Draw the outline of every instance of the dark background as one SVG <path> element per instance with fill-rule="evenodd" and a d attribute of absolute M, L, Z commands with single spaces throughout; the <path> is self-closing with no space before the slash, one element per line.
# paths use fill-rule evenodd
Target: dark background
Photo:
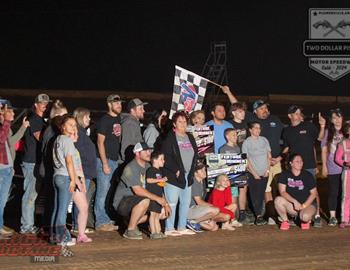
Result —
<path fill-rule="evenodd" d="M 66 1 L 15 1 L 2 1 L 0 7 L 0 88 L 27 88 L 70 89 L 114 89 L 140 91 L 172 91 L 175 64 L 197 73 L 201 72 L 210 49 L 210 42 L 226 40 L 228 45 L 228 75 L 230 87 L 236 89 L 237 94 L 246 95 L 275 93 L 290 94 L 348 95 L 349 75 L 334 82 L 309 68 L 307 58 L 303 56 L 302 49 L 303 41 L 308 38 L 308 8 L 349 7 L 348 1 L 280 1 L 276 3 L 268 1 L 246 1 L 244 5 L 235 1 L 144 1 L 144 3 L 129 1 L 84 1 L 80 0 Z"/>

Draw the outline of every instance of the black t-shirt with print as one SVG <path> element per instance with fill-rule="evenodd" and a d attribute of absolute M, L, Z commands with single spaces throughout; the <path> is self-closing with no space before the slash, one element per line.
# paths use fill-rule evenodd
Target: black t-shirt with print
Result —
<path fill-rule="evenodd" d="M 121 120 L 119 115 L 115 117 L 112 116 L 108 114 L 105 114 L 100 120 L 97 124 L 97 133 L 105 136 L 104 146 L 105 146 L 106 157 L 109 159 L 116 161 L 119 159 L 120 148 L 121 136 Z M 99 158 L 99 153 L 97 150 L 97 154 Z"/>
<path fill-rule="evenodd" d="M 44 132 L 45 128 L 46 128 L 46 124 L 43 117 L 41 117 L 35 113 L 31 114 L 28 119 L 30 125 L 26 130 L 24 136 L 25 142 L 24 151 L 23 162 L 40 164 L 41 160 L 41 143 L 34 137 L 34 133 L 39 132 Z"/>
<path fill-rule="evenodd" d="M 156 183 L 147 183 L 147 179 L 150 178 L 155 179 L 159 179 L 163 178 L 161 170 L 154 167 L 150 167 L 146 172 L 146 189 L 150 192 L 157 195 L 158 196 L 162 197 L 163 195 L 163 187 L 160 186 Z"/>
<path fill-rule="evenodd" d="M 310 190 L 311 190 L 316 187 L 316 181 L 311 173 L 308 172 L 304 170 L 301 171 L 300 175 L 296 176 L 289 170 L 285 171 L 283 171 L 279 177 L 278 182 L 278 183 L 286 185 L 286 192 L 300 203 L 305 203 L 305 202 L 310 195 Z"/>
<path fill-rule="evenodd" d="M 254 114 L 250 112 L 246 112 L 246 119 L 248 123 L 251 122 L 259 122 L 261 126 L 261 132 L 260 136 L 266 137 L 269 142 L 271 147 L 271 154 L 273 158 L 278 157 L 281 153 L 281 137 L 284 126 L 280 119 L 276 116 L 274 115 L 270 115 L 265 119 L 260 119 Z"/>
<path fill-rule="evenodd" d="M 283 136 L 284 146 L 289 148 L 289 154 L 299 154 L 302 156 L 304 163 L 304 169 L 311 169 L 316 168 L 316 165 L 314 149 L 314 145 L 318 137 L 318 130 L 315 125 L 309 122 L 302 122 L 296 126 L 290 126 L 286 127 L 283 131 Z"/>
<path fill-rule="evenodd" d="M 244 141 L 248 136 L 248 126 L 246 121 L 245 120 L 240 123 L 233 121 L 235 120 L 231 120 L 228 122 L 230 122 L 235 130 L 236 130 L 237 134 L 237 145 L 238 143 L 239 147 L 242 147 L 242 145 Z"/>

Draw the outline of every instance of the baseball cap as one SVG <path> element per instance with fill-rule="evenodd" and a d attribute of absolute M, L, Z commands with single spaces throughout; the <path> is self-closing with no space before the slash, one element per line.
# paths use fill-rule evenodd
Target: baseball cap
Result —
<path fill-rule="evenodd" d="M 288 112 L 287 110 L 288 114 L 290 114 L 295 113 L 298 109 L 301 110 L 303 109 L 299 106 L 297 105 L 291 105 L 290 107 L 289 105 Z"/>
<path fill-rule="evenodd" d="M 137 106 L 143 105 L 147 105 L 149 103 L 145 102 L 142 102 L 139 98 L 135 98 L 130 101 L 129 102 L 127 107 L 128 109 L 129 110 Z"/>
<path fill-rule="evenodd" d="M 125 101 L 121 100 L 120 96 L 116 94 L 112 94 L 107 97 L 107 102 L 111 103 L 112 102 L 123 102 Z"/>
<path fill-rule="evenodd" d="M 264 105 L 268 105 L 268 103 L 262 100 L 256 100 L 253 104 L 253 111 L 254 111 L 260 107 Z"/>
<path fill-rule="evenodd" d="M 141 152 L 142 151 L 147 150 L 151 150 L 154 148 L 152 148 L 147 145 L 148 144 L 144 142 L 140 142 L 136 144 L 133 149 L 133 153 Z"/>
<path fill-rule="evenodd" d="M 35 103 L 47 102 L 47 103 L 52 101 L 47 94 L 41 93 L 43 94 L 39 94 L 35 99 Z"/>
<path fill-rule="evenodd" d="M 5 99 L 0 99 L 0 104 L 2 105 L 1 109 L 3 109 L 7 104 L 7 108 L 10 109 L 14 109 L 14 108 L 9 100 Z"/>

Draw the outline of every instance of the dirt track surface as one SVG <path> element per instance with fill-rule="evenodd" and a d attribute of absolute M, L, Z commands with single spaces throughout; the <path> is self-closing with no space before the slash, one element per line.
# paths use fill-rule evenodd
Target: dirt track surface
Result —
<path fill-rule="evenodd" d="M 131 240 L 123 239 L 119 234 L 111 232 L 101 232 L 91 235 L 95 242 L 83 245 L 78 245 L 71 248 L 75 253 L 75 257 L 71 258 L 60 257 L 58 263 L 45 264 L 31 263 L 29 257 L 0 257 L 0 269 L 108 269 L 165 269 L 169 270 L 176 269 L 333 269 L 350 269 L 350 228 L 343 230 L 335 228 L 324 227 L 320 229 L 312 228 L 308 231 L 302 231 L 298 226 L 286 232 L 281 231 L 275 226 L 266 226 L 260 227 L 252 226 L 240 228 L 233 232 L 225 231 L 207 232 L 191 236 L 176 237 L 163 240 L 150 240 L 144 236 L 144 240 Z"/>

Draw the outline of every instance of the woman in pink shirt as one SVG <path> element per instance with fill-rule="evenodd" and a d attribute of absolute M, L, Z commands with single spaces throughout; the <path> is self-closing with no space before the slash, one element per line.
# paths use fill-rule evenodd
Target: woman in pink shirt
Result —
<path fill-rule="evenodd" d="M 348 123 L 344 125 L 343 131 L 344 139 L 338 145 L 335 155 L 335 160 L 338 165 L 342 166 L 343 169 L 342 174 L 342 187 L 343 187 L 342 191 L 341 212 L 342 223 L 340 224 L 340 228 L 344 228 L 349 225 L 350 213 L 350 124 Z"/>

